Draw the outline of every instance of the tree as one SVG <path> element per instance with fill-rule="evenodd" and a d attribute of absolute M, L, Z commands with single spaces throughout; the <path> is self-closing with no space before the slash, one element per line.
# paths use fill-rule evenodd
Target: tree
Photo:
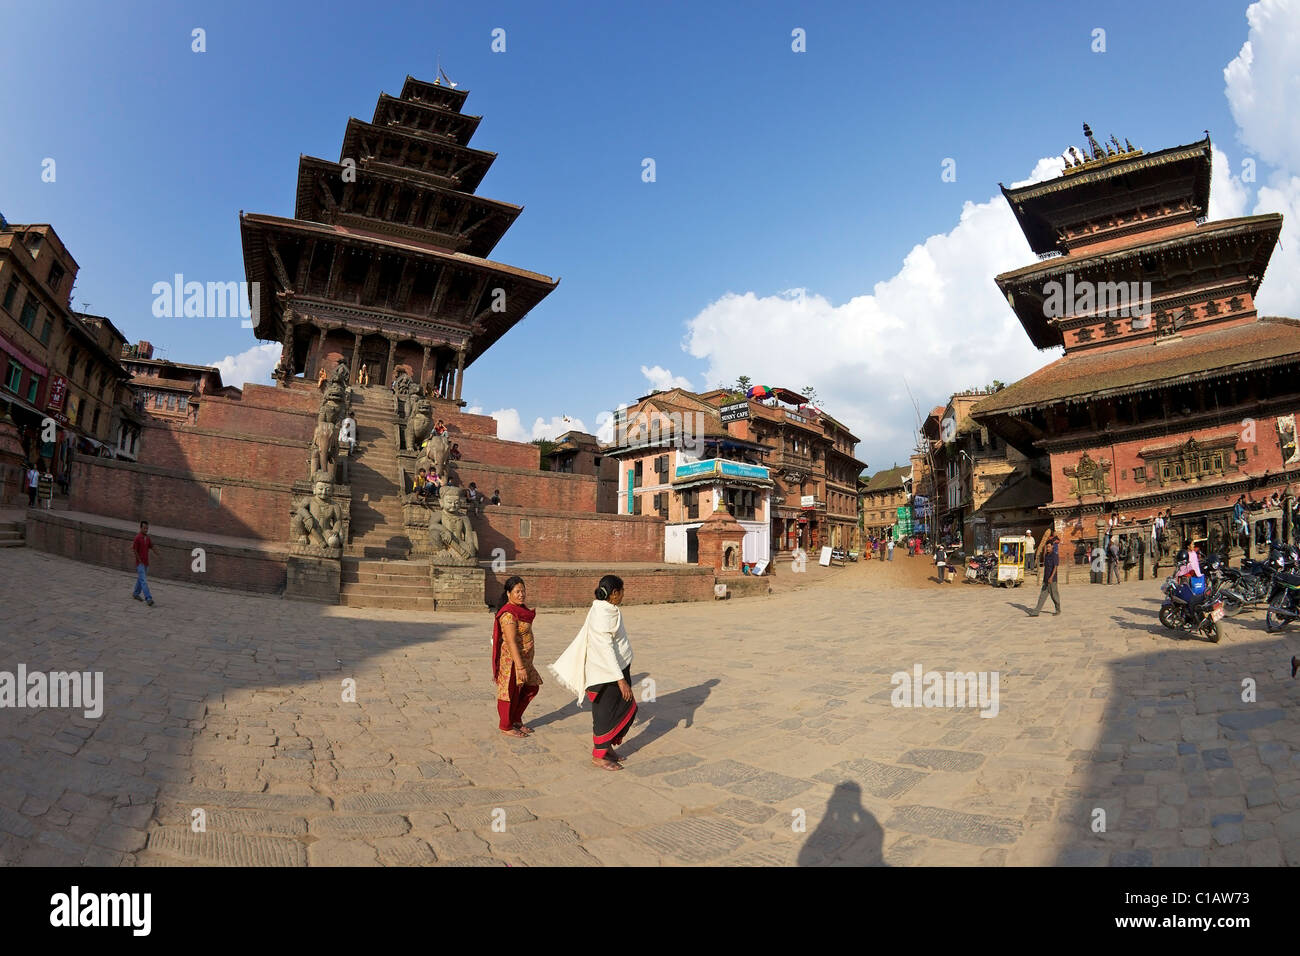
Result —
<path fill-rule="evenodd" d="M 551 471 L 551 464 L 549 456 L 550 452 L 556 447 L 558 443 L 547 439 L 536 439 L 530 442 L 539 448 L 540 456 L 540 469 L 544 471 Z"/>
<path fill-rule="evenodd" d="M 746 394 L 752 383 L 750 378 L 746 375 L 742 375 L 737 378 L 733 391 L 737 392 L 742 395 Z"/>
<path fill-rule="evenodd" d="M 811 385 L 803 388 L 801 394 L 805 397 L 807 404 L 811 404 L 815 405 L 819 404 L 819 399 L 815 388 Z"/>

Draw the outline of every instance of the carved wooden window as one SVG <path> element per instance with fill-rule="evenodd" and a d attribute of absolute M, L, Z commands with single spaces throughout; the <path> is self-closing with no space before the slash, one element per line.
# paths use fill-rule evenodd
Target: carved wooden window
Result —
<path fill-rule="evenodd" d="M 1143 466 L 1135 466 L 1133 469 L 1133 479 L 1136 481 L 1146 481 L 1146 468 Z"/>
<path fill-rule="evenodd" d="M 1236 449 L 1235 453 L 1236 457 L 1236 462 L 1239 464 L 1244 464 L 1247 459 L 1247 449 Z"/>

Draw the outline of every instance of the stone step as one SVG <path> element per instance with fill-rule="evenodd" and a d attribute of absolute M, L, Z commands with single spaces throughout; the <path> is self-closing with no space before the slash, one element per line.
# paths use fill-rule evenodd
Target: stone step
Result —
<path fill-rule="evenodd" d="M 342 594 L 354 596 L 376 596 L 409 597 L 413 598 L 425 596 L 433 596 L 431 590 L 429 582 L 412 579 L 407 579 L 412 583 L 347 583 L 341 589 Z"/>
<path fill-rule="evenodd" d="M 434 610 L 436 606 L 434 598 L 427 594 L 420 596 L 403 596 L 356 594 L 345 591 L 339 595 L 342 606 L 365 608 L 400 610 Z"/>
<path fill-rule="evenodd" d="M 343 573 L 380 574 L 428 580 L 430 575 L 430 569 L 427 562 L 409 561 L 386 561 L 368 560 L 344 557 L 342 569 Z"/>
<path fill-rule="evenodd" d="M 0 539 L 0 548 L 25 547 L 25 540 L 20 538 L 15 540 L 9 539 Z"/>

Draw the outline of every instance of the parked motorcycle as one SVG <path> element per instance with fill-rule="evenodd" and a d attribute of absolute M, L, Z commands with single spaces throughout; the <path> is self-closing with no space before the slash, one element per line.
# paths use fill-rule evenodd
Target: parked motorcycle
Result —
<path fill-rule="evenodd" d="M 1187 576 L 1180 583 L 1173 577 L 1168 578 L 1162 587 L 1162 591 L 1166 596 L 1159 613 L 1160 622 L 1166 628 L 1204 635 L 1211 643 L 1218 643 L 1221 638 L 1221 621 L 1224 616 L 1224 603 L 1219 599 L 1218 588 L 1206 577 Z M 1300 587 L 1300 577 L 1296 584 Z"/>
<path fill-rule="evenodd" d="M 1300 578 L 1300 574 L 1283 571 L 1278 571 L 1272 576 L 1273 593 L 1269 600 L 1265 621 L 1267 631 L 1271 633 L 1282 630 L 1285 626 L 1300 617 Z"/>
<path fill-rule="evenodd" d="M 993 553 L 987 553 L 970 557 L 966 563 L 966 579 L 985 584 L 993 584 L 997 577 L 998 559 L 997 555 Z"/>

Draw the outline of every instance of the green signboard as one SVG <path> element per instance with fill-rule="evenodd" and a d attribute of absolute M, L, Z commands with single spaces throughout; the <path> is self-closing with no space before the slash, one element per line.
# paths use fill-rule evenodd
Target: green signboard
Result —
<path fill-rule="evenodd" d="M 635 474 L 634 469 L 627 469 L 627 514 L 634 514 L 634 486 Z"/>

